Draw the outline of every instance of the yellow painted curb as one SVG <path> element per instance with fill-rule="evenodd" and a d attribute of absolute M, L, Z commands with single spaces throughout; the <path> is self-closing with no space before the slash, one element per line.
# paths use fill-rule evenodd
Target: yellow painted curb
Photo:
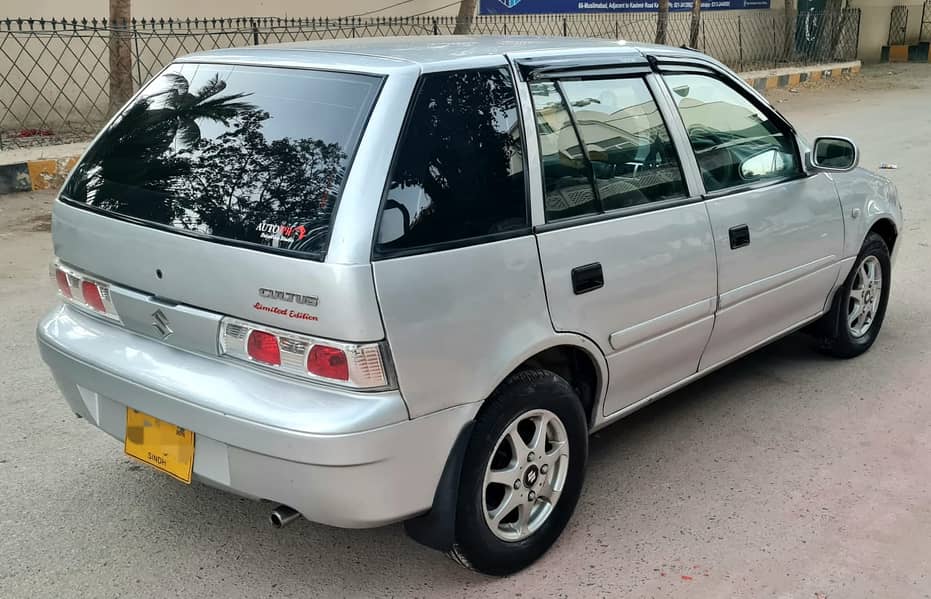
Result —
<path fill-rule="evenodd" d="M 26 163 L 29 175 L 30 183 L 33 191 L 53 189 L 60 187 L 69 173 L 73 169 L 79 158 L 76 155 L 58 159 L 31 160 Z"/>

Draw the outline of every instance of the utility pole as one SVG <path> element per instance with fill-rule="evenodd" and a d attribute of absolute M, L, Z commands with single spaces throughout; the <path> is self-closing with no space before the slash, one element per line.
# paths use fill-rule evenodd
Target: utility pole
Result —
<path fill-rule="evenodd" d="M 669 0 L 659 0 L 655 40 L 656 44 L 667 44 L 667 29 L 669 9 Z"/>
<path fill-rule="evenodd" d="M 111 116 L 124 105 L 132 95 L 133 91 L 130 23 L 131 15 L 131 0 L 109 0 L 109 108 L 108 112 Z"/>
<path fill-rule="evenodd" d="M 475 13 L 476 10 L 477 0 L 461 0 L 458 13 L 456 26 L 454 32 L 456 34 L 467 34 L 471 33 L 471 28 Z"/>
<path fill-rule="evenodd" d="M 701 18 L 701 0 L 693 0 L 693 6 L 691 12 L 690 34 L 689 41 L 689 47 L 697 49 L 699 44 L 699 38 Z"/>

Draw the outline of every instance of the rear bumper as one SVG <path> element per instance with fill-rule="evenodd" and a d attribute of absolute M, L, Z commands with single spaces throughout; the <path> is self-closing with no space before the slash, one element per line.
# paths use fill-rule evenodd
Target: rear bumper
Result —
<path fill-rule="evenodd" d="M 403 402 L 398 394 L 350 394 L 275 377 L 211 357 L 192 354 L 134 334 L 68 307 L 59 307 L 40 322 L 37 333 L 40 352 L 73 411 L 120 441 L 125 437 L 125 408 L 131 407 L 195 432 L 194 479 L 249 497 L 265 499 L 293 507 L 311 521 L 348 528 L 374 527 L 405 519 L 429 510 L 447 457 L 459 432 L 475 415 L 477 404 L 448 409 L 412 420 L 398 419 Z"/>

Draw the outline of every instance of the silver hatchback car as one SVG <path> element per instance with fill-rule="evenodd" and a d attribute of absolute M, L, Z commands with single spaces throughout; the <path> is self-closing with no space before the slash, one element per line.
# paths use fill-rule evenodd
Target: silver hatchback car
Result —
<path fill-rule="evenodd" d="M 857 168 L 858 150 L 845 138 L 823 137 L 809 144 L 763 98 L 718 62 L 693 51 L 618 42 L 553 38 L 427 37 L 298 44 L 209 52 L 178 59 L 148 83 L 102 131 L 73 172 L 54 206 L 54 273 L 64 302 L 38 324 L 39 347 L 72 411 L 125 444 L 125 452 L 185 483 L 195 480 L 279 505 L 271 519 L 280 526 L 299 516 L 339 527 L 373 527 L 404 520 L 412 537 L 483 573 L 503 575 L 527 566 L 548 549 L 566 526 L 581 493 L 590 433 L 783 335 L 806 326 L 821 350 L 844 359 L 860 355 L 877 339 L 886 308 L 902 214 L 895 189 L 887 180 Z"/>

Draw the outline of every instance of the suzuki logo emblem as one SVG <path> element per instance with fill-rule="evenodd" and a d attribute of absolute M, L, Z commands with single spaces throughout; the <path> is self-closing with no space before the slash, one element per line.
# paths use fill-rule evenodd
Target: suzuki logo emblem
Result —
<path fill-rule="evenodd" d="M 524 474 L 524 485 L 529 488 L 534 486 L 538 479 L 539 475 L 539 471 L 536 465 L 531 465 L 527 469 Z"/>
<path fill-rule="evenodd" d="M 173 330 L 170 326 L 169 318 L 159 309 L 152 314 L 153 320 L 152 325 L 162 338 L 165 339 L 173 334 Z"/>

